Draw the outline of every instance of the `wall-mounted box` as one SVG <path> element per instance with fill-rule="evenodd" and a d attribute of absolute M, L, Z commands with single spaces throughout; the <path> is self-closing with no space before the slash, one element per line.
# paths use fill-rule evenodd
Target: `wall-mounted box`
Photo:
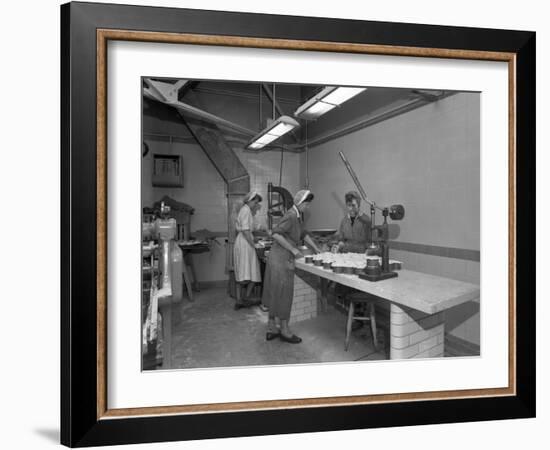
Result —
<path fill-rule="evenodd" d="M 153 154 L 152 177 L 152 185 L 155 187 L 183 187 L 183 163 L 181 155 Z"/>

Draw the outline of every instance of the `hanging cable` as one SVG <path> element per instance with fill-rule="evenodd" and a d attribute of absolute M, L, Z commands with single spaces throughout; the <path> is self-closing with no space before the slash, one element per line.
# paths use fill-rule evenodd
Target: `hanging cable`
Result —
<path fill-rule="evenodd" d="M 273 84 L 272 101 L 272 117 L 274 121 L 275 119 L 275 115 L 276 107 L 275 109 L 276 101 L 276 86 L 274 82 Z M 280 146 L 281 150 L 281 159 L 280 163 L 279 180 L 279 185 L 281 188 L 282 184 L 282 180 L 283 162 L 284 149 L 283 145 Z"/>
<path fill-rule="evenodd" d="M 272 107 L 272 119 L 275 120 L 275 116 L 276 92 L 276 86 L 274 82 L 273 85 L 273 90 Z"/>
<path fill-rule="evenodd" d="M 263 85 L 259 84 L 259 127 L 257 127 L 261 130 L 263 128 L 262 125 L 262 86 Z"/>
<path fill-rule="evenodd" d="M 306 166 L 306 171 L 305 188 L 309 190 L 309 160 L 308 155 L 309 157 L 308 148 L 308 122 L 306 119 L 305 126 L 305 146 Z"/>
<path fill-rule="evenodd" d="M 283 155 L 284 153 L 283 146 L 281 146 L 281 158 L 280 165 L 279 182 L 279 186 L 282 186 L 282 179 L 283 161 Z"/>

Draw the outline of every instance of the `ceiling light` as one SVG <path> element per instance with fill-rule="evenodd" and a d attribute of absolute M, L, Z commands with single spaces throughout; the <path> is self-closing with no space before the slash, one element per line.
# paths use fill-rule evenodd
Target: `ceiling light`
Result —
<path fill-rule="evenodd" d="M 302 105 L 295 111 L 294 116 L 304 119 L 315 119 L 357 95 L 366 90 L 366 88 L 350 87 L 336 87 L 330 86 L 324 88 L 321 92 L 310 99 Z"/>
<path fill-rule="evenodd" d="M 262 131 L 249 141 L 246 147 L 248 149 L 260 149 L 281 137 L 292 130 L 298 127 L 299 123 L 294 119 L 288 116 L 283 115 L 268 125 L 268 127 Z"/>

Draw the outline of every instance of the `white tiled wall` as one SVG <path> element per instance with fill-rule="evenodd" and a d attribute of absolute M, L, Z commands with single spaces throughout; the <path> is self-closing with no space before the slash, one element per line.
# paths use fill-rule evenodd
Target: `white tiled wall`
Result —
<path fill-rule="evenodd" d="M 418 358 L 433 357 L 440 357 L 444 355 L 445 312 L 441 312 L 430 315 L 422 313 L 418 311 L 400 307 L 392 303 L 390 310 L 391 331 L 390 340 L 390 359 Z"/>
<path fill-rule="evenodd" d="M 261 224 L 265 226 L 267 222 L 267 187 L 269 182 L 272 182 L 275 187 L 279 185 L 281 161 L 281 151 L 265 151 L 258 153 L 235 149 L 236 153 L 239 158 L 248 171 L 250 178 L 250 188 L 260 193 L 263 199 L 261 210 L 256 214 L 256 220 Z M 283 168 L 282 172 L 281 185 L 293 194 L 300 189 L 300 185 L 299 162 L 300 158 L 299 154 L 293 153 L 285 152 L 283 156 Z"/>
<path fill-rule="evenodd" d="M 175 140 L 171 143 L 167 139 L 150 137 L 146 140 L 150 149 L 148 154 L 142 161 L 142 175 L 143 179 L 142 204 L 147 207 L 166 195 L 176 200 L 190 205 L 196 210 L 191 219 L 191 231 L 205 228 L 215 232 L 227 232 L 227 207 L 226 184 L 200 146 Z M 259 192 L 264 199 L 262 208 L 257 215 L 258 224 L 266 225 L 267 196 L 267 182 L 279 185 L 280 152 L 268 151 L 260 153 L 253 153 L 235 149 L 238 156 L 250 175 L 251 188 Z M 171 154 L 181 154 L 183 159 L 184 181 L 184 188 L 168 188 L 152 187 L 151 181 L 152 165 L 152 157 L 154 153 Z M 218 238 L 219 246 L 213 246 L 210 253 L 197 254 L 193 257 L 199 281 L 217 281 L 227 279 L 225 271 L 225 238 Z M 283 170 L 282 185 L 293 193 L 299 187 L 299 155 L 286 152 L 283 157 Z"/>
<path fill-rule="evenodd" d="M 171 142 L 164 140 L 150 138 L 146 140 L 150 149 L 148 155 L 142 159 L 142 202 L 144 206 L 150 206 L 156 201 L 167 195 L 176 200 L 190 205 L 196 210 L 191 218 L 191 230 L 206 229 L 213 231 L 227 230 L 227 211 L 226 188 L 225 183 L 212 164 L 198 145 L 184 143 L 176 141 Z M 184 183 L 184 188 L 170 188 L 152 187 L 151 181 L 152 165 L 152 157 L 153 153 L 172 154 L 181 154 L 183 159 Z M 224 239 L 217 239 L 219 245 L 212 246 L 211 252 L 193 255 L 198 281 L 214 281 L 226 279 L 225 268 L 225 244 Z"/>
<path fill-rule="evenodd" d="M 189 204 L 196 209 L 191 221 L 191 230 L 206 229 L 217 232 L 227 232 L 228 213 L 227 208 L 226 184 L 211 162 L 199 146 L 195 144 L 181 118 L 174 111 L 153 108 L 151 111 L 146 111 L 143 124 L 144 132 L 184 137 L 189 138 L 189 143 L 176 139 L 171 143 L 168 138 L 155 137 L 146 135 L 150 151 L 143 161 L 143 205 L 148 205 L 166 195 Z M 225 85 L 224 90 L 248 92 L 248 95 L 223 95 L 223 89 L 214 94 L 203 88 L 213 88 L 212 83 L 200 82 L 197 94 L 202 108 L 214 114 L 254 130 L 264 126 L 271 113 L 271 102 L 262 93 L 262 118 L 258 114 L 258 90 L 248 91 L 230 83 Z M 262 208 L 256 216 L 260 225 L 266 225 L 267 193 L 267 183 L 271 182 L 275 185 L 279 185 L 279 175 L 281 164 L 281 155 L 279 151 L 264 151 L 260 153 L 247 152 L 234 136 L 226 138 L 250 175 L 250 187 L 260 193 L 264 200 Z M 156 152 L 161 153 L 175 153 L 183 155 L 184 177 L 184 188 L 151 188 L 151 155 Z M 227 279 L 225 268 L 226 261 L 225 238 L 219 238 L 220 246 L 214 246 L 211 252 L 194 256 L 199 281 L 215 281 Z M 284 153 L 281 185 L 293 193 L 300 187 L 299 162 L 299 155 L 291 153 Z M 294 110 L 295 105 L 291 105 L 281 97 L 288 96 L 289 87 L 279 90 L 279 103 L 286 111 Z"/>
<path fill-rule="evenodd" d="M 294 293 L 291 312 L 290 321 L 293 323 L 313 318 L 317 316 L 318 300 L 317 287 L 318 289 L 318 277 L 308 273 L 298 270 L 297 269 L 294 279 Z"/>

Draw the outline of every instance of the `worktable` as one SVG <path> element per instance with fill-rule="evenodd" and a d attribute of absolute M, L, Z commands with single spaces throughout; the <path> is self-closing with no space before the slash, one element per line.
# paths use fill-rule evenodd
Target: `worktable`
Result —
<path fill-rule="evenodd" d="M 409 270 L 398 270 L 398 277 L 375 282 L 364 280 L 355 275 L 338 274 L 318 266 L 306 264 L 303 258 L 295 261 L 296 269 L 318 276 L 322 280 L 330 280 L 377 297 L 373 300 L 384 300 L 390 302 L 390 359 L 397 359 L 417 357 L 435 357 L 444 355 L 444 311 L 450 308 L 479 298 L 480 290 L 478 285 Z"/>

